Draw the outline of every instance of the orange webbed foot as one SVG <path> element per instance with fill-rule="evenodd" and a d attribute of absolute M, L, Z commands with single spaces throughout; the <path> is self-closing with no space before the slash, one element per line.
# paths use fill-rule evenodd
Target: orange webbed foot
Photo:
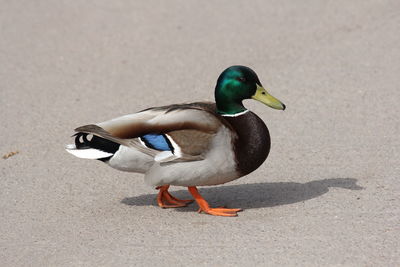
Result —
<path fill-rule="evenodd" d="M 198 211 L 199 213 L 203 212 L 212 215 L 216 216 L 220 216 L 233 217 L 238 216 L 237 213 L 243 210 L 239 209 L 229 209 L 224 207 L 214 208 L 210 208 L 209 205 L 202 197 L 199 193 L 196 187 L 188 187 L 189 192 L 192 194 L 199 206 L 200 207 Z"/>
<path fill-rule="evenodd" d="M 155 188 L 160 190 L 158 194 L 157 199 L 158 205 L 162 208 L 173 208 L 184 207 L 194 201 L 192 200 L 182 200 L 175 197 L 171 195 L 168 191 L 169 185 L 163 185 L 165 186 L 160 186 Z"/>
<path fill-rule="evenodd" d="M 242 211 L 242 209 L 237 209 L 219 208 L 211 208 L 205 209 L 199 208 L 198 213 L 204 212 L 211 215 L 219 216 L 234 217 L 238 216 L 237 213 L 238 212 Z"/>

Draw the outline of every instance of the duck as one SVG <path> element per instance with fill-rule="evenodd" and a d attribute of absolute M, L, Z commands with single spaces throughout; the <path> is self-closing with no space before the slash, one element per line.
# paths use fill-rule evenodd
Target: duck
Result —
<path fill-rule="evenodd" d="M 195 200 L 199 207 L 199 211 L 210 215 L 232 217 L 237 215 L 239 208 L 211 207 L 198 191 L 197 187 L 219 185 L 232 181 L 249 174 L 257 169 L 266 159 L 270 151 L 271 143 L 269 131 L 263 120 L 254 113 L 243 106 L 243 100 L 250 99 L 256 100 L 274 109 L 285 110 L 286 106 L 263 87 L 256 73 L 250 67 L 237 65 L 226 68 L 218 77 L 215 89 L 215 102 L 198 102 L 177 104 L 148 108 L 135 113 L 119 117 L 103 122 L 81 126 L 75 129 L 75 143 L 66 146 L 66 151 L 79 158 L 96 159 L 118 170 L 144 174 L 145 183 L 159 190 L 157 197 L 158 206 L 162 208 L 183 208 Z M 170 186 L 186 186 L 194 199 L 178 199 L 168 191 Z"/>

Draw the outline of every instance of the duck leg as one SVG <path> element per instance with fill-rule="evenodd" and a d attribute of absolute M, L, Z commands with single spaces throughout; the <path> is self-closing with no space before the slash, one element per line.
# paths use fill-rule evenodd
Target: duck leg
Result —
<path fill-rule="evenodd" d="M 173 196 L 168 192 L 169 186 L 170 185 L 163 185 L 165 186 L 160 186 L 156 188 L 160 190 L 158 194 L 157 199 L 158 205 L 162 208 L 171 208 L 184 207 L 188 204 L 194 201 L 192 200 L 183 200 L 176 198 Z"/>
<path fill-rule="evenodd" d="M 204 200 L 202 196 L 199 193 L 196 187 L 194 186 L 190 186 L 192 187 L 188 187 L 189 192 L 192 194 L 199 206 L 200 207 L 198 212 L 204 212 L 211 215 L 220 216 L 227 216 L 232 217 L 237 216 L 237 212 L 241 211 L 241 209 L 231 209 L 220 207 L 222 208 L 210 208 L 210 207 L 206 200 Z"/>

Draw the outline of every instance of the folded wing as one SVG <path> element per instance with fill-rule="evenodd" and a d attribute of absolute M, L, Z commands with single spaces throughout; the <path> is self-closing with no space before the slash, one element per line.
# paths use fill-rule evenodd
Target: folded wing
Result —
<path fill-rule="evenodd" d="M 193 103 L 148 109 L 137 113 L 116 118 L 102 123 L 87 125 L 75 129 L 74 131 L 92 134 L 119 144 L 137 149 L 144 153 L 154 157 L 156 161 L 164 162 L 202 160 L 203 156 L 208 150 L 213 137 L 223 125 L 225 123 L 220 116 L 216 116 L 215 109 L 215 105 L 211 103 Z"/>

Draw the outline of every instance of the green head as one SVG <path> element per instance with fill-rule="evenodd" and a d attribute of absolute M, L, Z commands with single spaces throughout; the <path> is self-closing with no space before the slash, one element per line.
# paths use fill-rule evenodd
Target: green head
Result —
<path fill-rule="evenodd" d="M 242 103 L 243 99 L 255 99 L 273 108 L 283 110 L 285 109 L 285 105 L 275 98 L 270 95 L 262 86 L 256 73 L 250 68 L 243 66 L 231 66 L 222 72 L 217 81 L 217 84 L 215 90 L 215 98 L 218 112 L 222 114 L 231 114 L 231 115 L 242 112 L 246 110 Z"/>

